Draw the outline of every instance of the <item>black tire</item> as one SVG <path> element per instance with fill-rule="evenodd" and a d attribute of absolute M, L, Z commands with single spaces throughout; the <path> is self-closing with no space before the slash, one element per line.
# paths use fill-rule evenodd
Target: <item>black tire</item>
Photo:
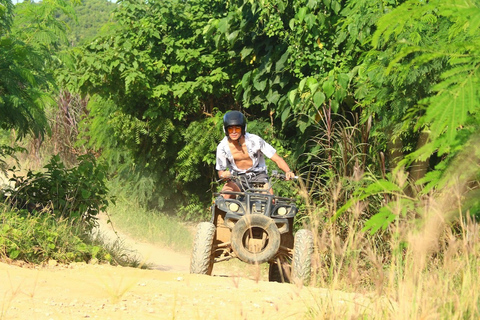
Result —
<path fill-rule="evenodd" d="M 290 283 L 291 281 L 291 266 L 289 263 L 285 262 L 275 261 L 277 262 L 271 262 L 269 265 L 269 271 L 268 278 L 270 282 Z"/>
<path fill-rule="evenodd" d="M 238 220 L 232 229 L 232 237 L 231 235 L 232 248 L 240 260 L 252 264 L 260 264 L 268 261 L 277 253 L 280 246 L 280 233 L 275 223 L 272 219 L 262 215 L 256 214 L 249 214 Z M 256 243 L 262 245 L 253 249 L 248 243 Z"/>
<path fill-rule="evenodd" d="M 190 273 L 195 274 L 202 274 L 211 275 L 213 268 L 213 254 L 212 250 L 213 246 L 213 242 L 216 229 L 214 224 L 209 222 L 202 222 L 198 224 L 196 230 L 196 234 L 192 251 L 190 269 Z"/>
<path fill-rule="evenodd" d="M 311 259 L 313 251 L 314 242 L 313 241 L 313 235 L 311 231 L 302 229 L 295 234 L 294 243 L 294 247 L 292 267 L 292 279 L 294 283 L 306 285 L 309 284 L 311 276 Z"/>

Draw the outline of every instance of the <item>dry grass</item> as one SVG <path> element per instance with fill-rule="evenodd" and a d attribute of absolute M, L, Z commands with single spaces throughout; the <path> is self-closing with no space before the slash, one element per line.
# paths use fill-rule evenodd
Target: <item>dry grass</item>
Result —
<path fill-rule="evenodd" d="M 416 215 L 397 219 L 386 231 L 371 235 L 362 231 L 364 224 L 363 218 L 365 206 L 360 202 L 354 206 L 339 219 L 334 221 L 322 219 L 329 212 L 310 203 L 309 217 L 315 230 L 317 230 L 314 261 L 316 272 L 313 285 L 334 290 L 340 290 L 362 294 L 369 298 L 365 308 L 345 310 L 327 299 L 310 308 L 309 315 L 312 319 L 443 319 L 480 319 L 480 236 L 480 226 L 463 212 L 462 206 L 468 191 L 460 174 L 451 176 L 450 181 L 442 190 L 416 201 Z M 402 203 L 399 199 L 395 206 L 397 217 L 401 217 Z M 457 172 L 465 173 L 465 168 L 459 167 Z"/>

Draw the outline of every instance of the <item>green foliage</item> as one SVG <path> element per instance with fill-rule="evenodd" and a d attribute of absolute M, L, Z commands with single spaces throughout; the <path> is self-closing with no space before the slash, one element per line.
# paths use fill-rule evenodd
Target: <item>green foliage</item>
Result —
<path fill-rule="evenodd" d="M 88 105 L 89 115 L 83 122 L 81 126 L 86 133 L 79 141 L 77 145 L 84 145 L 94 150 L 98 150 L 103 160 L 107 162 L 111 172 L 110 190 L 117 196 L 131 198 L 147 207 L 162 207 L 166 205 L 175 205 L 165 200 L 172 198 L 177 191 L 172 185 L 172 181 L 175 177 L 172 157 L 179 146 L 180 137 L 182 130 L 176 128 L 170 119 L 166 118 L 158 119 L 158 123 L 159 127 L 155 129 L 151 127 L 149 122 L 142 121 L 117 109 L 112 101 L 105 100 L 98 96 L 93 96 Z M 159 146 L 154 149 L 150 146 Z"/>
<path fill-rule="evenodd" d="M 82 50 L 76 71 L 65 76 L 70 88 L 78 88 L 95 96 L 89 107 L 91 115 L 86 125 L 88 133 L 85 137 L 90 145 L 102 151 L 102 156 L 115 166 L 116 177 L 120 179 L 118 185 L 128 183 L 139 202 L 149 207 L 175 207 L 184 201 L 185 190 L 192 190 L 193 186 L 199 179 L 193 168 L 181 171 L 182 162 L 178 167 L 179 152 L 185 147 L 184 133 L 189 124 L 213 114 L 213 110 L 230 108 L 232 101 L 230 77 L 230 63 L 225 59 L 226 53 L 213 52 L 213 42 L 203 38 L 201 31 L 213 14 L 221 15 L 224 4 L 220 1 L 188 1 L 153 1 L 146 3 L 123 1 L 119 5 L 114 17 L 120 27 L 107 36 L 98 38 Z M 189 159 L 180 154 L 180 162 L 196 161 L 197 154 L 188 154 Z M 207 189 L 212 170 L 205 170 L 206 174 L 201 180 Z"/>
<path fill-rule="evenodd" d="M 177 162 L 178 180 L 188 182 L 197 180 L 208 173 L 213 174 L 212 170 L 215 166 L 216 156 L 216 148 L 218 143 L 224 137 L 223 130 L 223 113 L 217 113 L 214 117 L 208 118 L 202 121 L 192 122 L 184 133 L 185 146 L 178 154 Z M 204 167 L 206 171 L 202 176 L 201 167 Z"/>
<path fill-rule="evenodd" d="M 270 110 L 282 127 L 296 137 L 294 144 L 297 149 L 297 155 L 308 150 L 308 142 L 323 107 L 331 108 L 333 112 L 345 115 L 353 106 L 353 94 L 355 90 L 351 83 L 359 72 L 357 66 L 362 62 L 362 49 L 366 49 L 377 19 L 394 4 L 380 1 L 353 1 L 346 4 L 335 1 L 296 1 L 270 0 L 259 3 L 248 1 L 237 1 L 230 7 L 227 15 L 219 19 L 212 19 L 208 31 L 215 39 L 219 50 L 229 49 L 233 60 L 241 66 L 242 81 L 238 84 L 237 99 L 241 99 L 244 106 L 254 109 Z"/>
<path fill-rule="evenodd" d="M 55 51 L 60 43 L 65 39 L 65 28 L 54 17 L 56 10 L 63 10 L 68 14 L 71 7 L 62 1 L 45 1 L 39 4 L 27 2 L 20 3 L 13 7 L 11 1 L 1 1 L 0 58 L 0 109 L 2 113 L 0 120 L 0 128 L 8 130 L 16 129 L 20 138 L 30 133 L 37 136 L 41 136 L 48 131 L 48 126 L 44 111 L 46 106 L 54 104 L 51 93 L 55 88 L 53 73 L 59 65 L 59 56 Z"/>
<path fill-rule="evenodd" d="M 99 34 L 107 33 L 113 28 L 115 28 L 115 22 L 112 21 L 112 14 L 117 6 L 117 3 L 106 0 L 85 0 L 74 7 L 75 17 L 67 15 L 61 12 L 57 14 L 57 19 L 64 22 L 68 26 L 67 35 L 69 45 L 75 47 L 90 42 Z"/>
<path fill-rule="evenodd" d="M 0 144 L 0 174 L 2 174 L 6 176 L 9 165 L 6 160 L 12 158 L 16 161 L 18 162 L 18 160 L 16 157 L 16 153 L 19 152 L 26 151 L 22 148 L 17 146 L 16 147 L 12 147 L 7 145 Z"/>
<path fill-rule="evenodd" d="M 354 215 L 356 223 L 363 223 L 375 213 L 382 199 L 372 199 L 368 205 L 361 207 L 352 206 L 352 198 L 369 183 L 370 177 L 375 177 L 374 172 L 379 171 L 379 165 L 374 153 L 369 152 L 368 138 L 370 128 L 368 124 L 350 123 L 348 119 L 336 114 L 330 114 L 328 110 L 324 110 L 322 121 L 317 128 L 318 132 L 312 139 L 315 145 L 310 152 L 304 155 L 307 159 L 308 167 L 302 168 L 302 177 L 306 194 L 306 201 L 309 206 L 321 208 L 313 219 L 318 221 L 310 221 L 310 223 L 317 223 L 320 230 L 327 228 L 330 223 L 334 222 L 338 231 L 339 237 L 343 237 L 350 233 L 350 221 Z M 345 213 L 344 207 L 352 209 Z"/>
<path fill-rule="evenodd" d="M 100 261 L 111 261 L 111 255 L 107 252 L 102 247 L 88 243 L 80 236 L 82 232 L 78 230 L 78 226 L 74 226 L 68 220 L 59 220 L 50 215 L 40 215 L 33 216 L 28 214 L 24 211 L 13 211 L 0 204 L 0 257 L 15 260 L 22 260 L 31 263 L 39 264 L 51 260 L 55 260 L 61 263 L 80 262 L 88 262 L 93 259 Z"/>
<path fill-rule="evenodd" d="M 379 28 L 373 40 L 373 44 L 378 47 L 389 45 L 385 51 L 390 57 L 384 61 L 382 69 L 388 78 L 398 79 L 394 84 L 402 86 L 408 84 L 405 97 L 402 112 L 396 112 L 395 118 L 388 117 L 384 120 L 396 122 L 402 118 L 411 129 L 429 131 L 430 142 L 407 158 L 407 164 L 417 159 L 426 159 L 434 153 L 443 156 L 447 154 L 454 155 L 472 132 L 478 131 L 478 101 L 480 101 L 478 88 L 479 76 L 478 67 L 480 60 L 479 32 L 475 22 L 480 13 L 480 9 L 475 2 L 447 1 L 437 0 L 423 4 L 415 1 L 408 1 L 384 17 L 379 22 Z M 389 97 L 390 101 L 398 96 Z M 401 92 L 398 87 L 394 91 Z"/>
<path fill-rule="evenodd" d="M 220 14 L 213 10 L 221 4 L 212 6 L 204 1 L 192 2 L 163 1 L 144 3 L 133 1 L 122 1 L 115 15 L 120 28 L 107 37 L 100 38 L 88 45 L 82 53 L 77 76 L 69 78 L 82 89 L 97 93 L 112 99 L 122 111 L 144 121 L 155 121 L 163 117 L 180 120 L 201 111 L 201 102 L 211 101 L 205 106 L 205 111 L 210 111 L 221 103 L 221 97 L 228 93 L 230 88 L 224 86 L 223 82 L 228 79 L 228 74 L 221 66 L 214 64 L 223 61 L 208 51 L 211 44 L 202 37 L 201 30 L 212 14 Z"/>
<path fill-rule="evenodd" d="M 53 80 L 49 75 L 44 72 L 44 66 L 43 55 L 30 46 L 7 35 L 0 37 L 0 108 L 2 111 L 2 117 L 0 117 L 0 128 L 7 130 L 14 129 L 18 132 L 21 137 L 29 133 L 36 135 L 41 135 L 46 131 L 47 123 L 44 111 L 44 105 L 53 102 L 47 93 L 44 91 Z"/>
<path fill-rule="evenodd" d="M 13 21 L 13 11 L 14 7 L 12 2 L 8 0 L 1 0 L 0 3 L 0 36 L 2 36 L 7 33 L 10 29 Z"/>
<path fill-rule="evenodd" d="M 408 171 L 413 162 L 424 161 L 427 172 L 435 166 L 442 172 L 457 151 L 462 149 L 470 134 L 478 130 L 478 113 L 475 106 L 478 102 L 477 6 L 475 2 L 467 2 L 463 8 L 459 3 L 439 0 L 427 3 L 412 1 L 288 1 L 281 0 L 224 2 L 212 0 L 179 1 L 169 0 L 144 2 L 124 1 L 118 3 L 115 18 L 117 29 L 92 41 L 79 51 L 77 68 L 62 77 L 69 86 L 94 97 L 89 106 L 90 116 L 85 122 L 85 144 L 95 149 L 111 164 L 118 180 L 117 187 L 127 185 L 141 202 L 161 207 L 167 204 L 197 211 L 207 203 L 207 192 L 214 177 L 213 154 L 215 146 L 222 135 L 219 126 L 219 114 L 242 105 L 251 123 L 269 124 L 258 133 L 274 145 L 281 155 L 290 155 L 308 171 L 313 167 L 317 181 L 311 184 L 311 194 L 322 194 L 320 186 L 324 183 L 330 186 L 321 201 L 328 202 L 327 193 L 336 205 L 343 205 L 355 188 L 364 188 L 367 182 L 358 182 L 364 171 L 383 179 L 397 162 L 397 152 L 407 157 L 402 163 Z M 431 173 L 421 181 L 435 185 L 441 175 Z M 345 191 L 339 198 L 336 194 L 336 183 L 340 183 Z M 430 142 L 423 145 L 420 138 L 430 132 Z M 306 156 L 296 160 L 304 152 Z"/>
<path fill-rule="evenodd" d="M 70 17 L 74 17 L 74 10 L 70 4 L 63 0 L 56 0 L 52 1 L 45 1 L 40 3 L 26 2 L 18 3 L 15 7 L 15 11 L 16 15 L 14 21 L 14 25 L 12 29 L 13 33 L 17 38 L 21 39 L 26 43 L 38 49 L 48 51 L 55 54 L 57 49 L 64 43 L 67 43 L 66 31 L 66 27 L 65 23 L 57 19 L 57 12 L 61 12 Z"/>
<path fill-rule="evenodd" d="M 479 4 L 474 2 L 447 1 L 440 0 L 421 3 L 414 1 L 407 1 L 380 19 L 372 42 L 376 49 L 370 50 L 366 63 L 371 86 L 365 100 L 369 104 L 364 110 L 378 118 L 376 129 L 377 134 L 388 134 L 392 140 L 402 139 L 405 158 L 399 164 L 406 168 L 416 161 L 427 161 L 433 156 L 437 157 L 435 170 L 428 172 L 425 177 L 418 180 L 418 184 L 427 184 L 420 194 L 426 194 L 444 187 L 444 182 L 453 179 L 451 175 L 453 160 L 460 152 L 476 150 L 476 144 L 469 142 L 471 136 L 480 130 L 478 106 L 480 99 L 478 87 L 479 79 L 478 67 L 480 63 L 479 29 L 476 22 L 480 12 Z M 393 219 L 394 214 L 389 203 L 365 226 L 374 231 L 387 226 Z M 421 131 L 428 134 L 428 142 L 422 145 L 412 139 Z M 412 193 L 407 191 L 400 201 L 403 207 L 410 211 L 412 206 L 405 203 L 411 201 Z M 476 190 L 475 175 L 470 175 L 472 181 L 463 183 L 469 184 Z M 358 190 L 359 194 L 370 194 L 369 189 Z M 417 188 L 411 185 L 410 190 Z"/>
<path fill-rule="evenodd" d="M 93 155 L 84 155 L 77 158 L 78 166 L 67 169 L 57 156 L 53 156 L 50 161 L 45 167 L 46 172 L 36 172 L 28 171 L 27 176 L 17 176 L 14 171 L 11 180 L 15 187 L 5 188 L 5 193 L 9 195 L 9 201 L 17 207 L 42 214 L 47 213 L 51 214 L 57 219 L 65 218 L 83 227 L 87 230 L 91 230 L 96 224 L 96 216 L 107 208 L 109 201 L 107 195 L 108 191 L 105 184 L 107 167 L 97 164 Z"/>

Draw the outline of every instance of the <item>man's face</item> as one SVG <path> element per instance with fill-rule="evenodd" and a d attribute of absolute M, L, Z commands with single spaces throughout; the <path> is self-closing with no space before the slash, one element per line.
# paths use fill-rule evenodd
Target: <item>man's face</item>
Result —
<path fill-rule="evenodd" d="M 241 134 L 241 126 L 229 126 L 227 129 L 229 138 L 232 140 L 236 140 L 240 138 Z"/>

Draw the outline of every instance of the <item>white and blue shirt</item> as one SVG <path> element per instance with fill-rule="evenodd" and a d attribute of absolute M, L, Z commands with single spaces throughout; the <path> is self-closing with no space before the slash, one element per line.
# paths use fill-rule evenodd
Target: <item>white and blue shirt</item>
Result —
<path fill-rule="evenodd" d="M 277 152 L 273 147 L 260 137 L 254 134 L 245 133 L 245 144 L 247 148 L 248 154 L 253 163 L 252 167 L 246 170 L 238 168 L 236 165 L 228 144 L 228 137 L 224 137 L 217 147 L 216 158 L 216 170 L 221 171 L 225 171 L 227 168 L 238 173 L 255 172 L 257 173 L 262 172 L 267 172 L 264 155 L 270 158 Z"/>

